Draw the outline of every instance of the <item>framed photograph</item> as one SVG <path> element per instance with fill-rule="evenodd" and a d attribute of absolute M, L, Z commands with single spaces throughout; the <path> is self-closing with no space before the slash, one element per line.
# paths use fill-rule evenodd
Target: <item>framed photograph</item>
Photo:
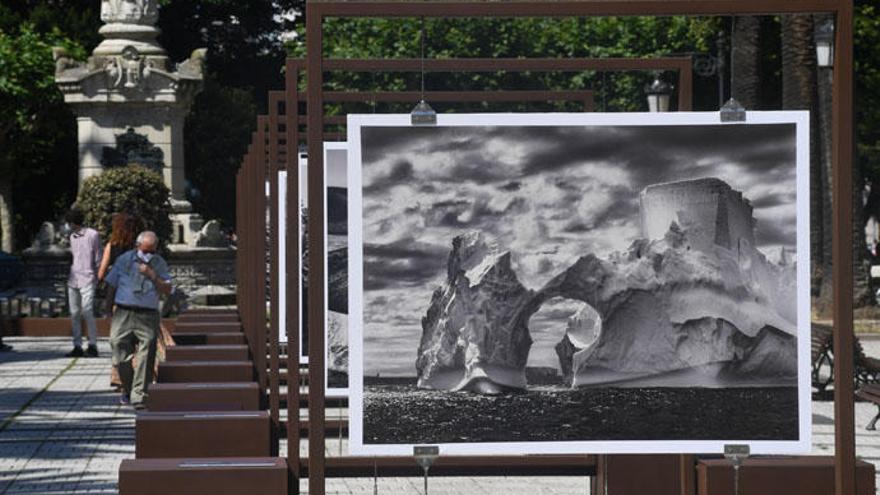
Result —
<path fill-rule="evenodd" d="M 297 284 L 300 288 L 301 299 L 299 309 L 299 358 L 300 364 L 308 364 L 307 299 L 307 271 L 305 263 L 306 257 L 305 227 L 307 196 L 307 160 L 304 154 L 300 154 L 298 172 L 299 187 L 298 191 L 299 209 L 301 213 L 297 233 L 299 239 L 302 254 L 301 259 L 301 269 L 298 275 Z M 286 275 L 286 246 L 289 241 L 285 235 L 281 235 L 278 242 L 279 274 L 279 340 L 282 344 L 287 342 L 286 316 L 287 312 L 286 301 L 287 280 Z M 287 222 L 286 212 L 287 171 L 279 171 L 279 192 L 278 197 L 279 219 L 279 232 L 287 232 L 286 228 Z"/>
<path fill-rule="evenodd" d="M 327 278 L 325 285 L 325 307 L 327 308 L 325 325 L 326 373 L 326 397 L 348 397 L 349 387 L 348 289 L 348 195 L 347 164 L 348 152 L 347 143 L 329 142 L 324 144 L 325 196 L 325 271 Z"/>
<path fill-rule="evenodd" d="M 413 445 L 438 445 L 442 455 L 495 455 L 569 453 L 722 453 L 725 444 L 749 444 L 753 454 L 794 454 L 810 452 L 809 119 L 808 112 L 748 112 L 745 122 L 721 123 L 719 113 L 440 114 L 436 125 L 412 126 L 410 115 L 348 115 L 348 323 L 350 350 L 350 455 L 411 455 Z"/>

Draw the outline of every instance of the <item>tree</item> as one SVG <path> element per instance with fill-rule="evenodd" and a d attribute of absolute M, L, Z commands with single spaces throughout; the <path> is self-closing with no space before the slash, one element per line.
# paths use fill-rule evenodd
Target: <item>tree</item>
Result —
<path fill-rule="evenodd" d="M 425 20 L 426 58 L 579 57 L 645 57 L 708 52 L 713 46 L 715 35 L 723 21 L 719 18 L 678 17 L 604 17 L 552 19 L 545 18 L 485 19 L 434 18 Z M 447 73 L 426 75 L 426 88 L 442 90 L 549 89 L 595 89 L 600 103 L 596 107 L 613 111 L 648 110 L 643 88 L 653 78 L 653 74 L 639 71 L 603 74 L 589 71 L 580 73 Z M 421 22 L 415 18 L 383 19 L 331 18 L 325 22 L 324 41 L 326 56 L 333 58 L 418 58 L 420 54 Z M 384 90 L 388 91 L 413 90 L 419 88 L 419 74 L 381 73 L 375 74 L 335 72 L 325 80 L 327 89 Z M 695 108 L 716 109 L 714 82 L 704 79 L 695 81 Z M 287 45 L 290 56 L 305 57 L 305 45 L 301 38 Z M 456 104 L 456 111 L 475 109 Z M 520 110 L 507 105 L 505 111 Z M 437 105 L 437 111 L 444 111 L 444 105 Z"/>
<path fill-rule="evenodd" d="M 247 150 L 257 111 L 253 96 L 249 91 L 221 85 L 210 73 L 206 79 L 204 89 L 197 97 L 185 126 L 185 159 L 186 177 L 199 189 L 199 194 L 192 197 L 194 208 L 207 218 L 217 218 L 229 225 L 233 225 L 235 216 L 235 174 L 241 163 L 241 158 Z"/>
<path fill-rule="evenodd" d="M 855 52 L 855 97 L 856 125 L 858 148 L 858 163 L 869 191 L 867 202 L 865 206 L 865 222 L 870 218 L 880 221 L 880 110 L 880 45 L 880 10 L 874 3 L 867 0 L 858 0 L 856 4 L 854 24 Z"/>
<path fill-rule="evenodd" d="M 172 60 L 184 60 L 196 48 L 207 47 L 205 86 L 195 101 L 185 125 L 185 165 L 187 178 L 199 193 L 190 197 L 195 209 L 206 218 L 218 218 L 230 225 L 235 221 L 235 172 L 240 165 L 256 123 L 257 108 L 266 108 L 268 90 L 284 88 L 283 69 L 285 56 L 281 35 L 293 27 L 294 12 L 304 8 L 304 0 L 256 0 L 245 2 L 234 0 L 162 0 L 159 23 L 162 33 L 158 39 Z"/>
<path fill-rule="evenodd" d="M 38 33 L 30 23 L 24 23 L 14 31 L 0 30 L 0 108 L 5 109 L 0 115 L 0 230 L 2 234 L 2 251 L 14 251 L 16 226 L 23 226 L 25 222 L 14 222 L 13 191 L 18 190 L 36 176 L 49 177 L 41 184 L 45 192 L 53 192 L 50 186 L 71 176 L 54 161 L 60 143 L 73 132 L 71 115 L 54 85 L 54 64 L 51 46 L 64 45 L 74 55 L 82 55 L 82 49 L 58 32 Z M 27 214 L 45 210 L 45 194 L 39 194 L 37 202 L 43 206 L 35 206 L 33 197 L 15 201 Z"/>
<path fill-rule="evenodd" d="M 84 211 L 86 224 L 98 230 L 103 239 L 110 239 L 112 216 L 115 212 L 123 212 L 135 215 L 142 219 L 146 228 L 154 231 L 163 242 L 171 238 L 172 226 L 170 218 L 171 208 L 169 200 L 169 189 L 165 185 L 161 175 L 140 165 L 130 165 L 125 167 L 112 168 L 99 175 L 93 176 L 84 182 L 77 198 L 77 205 Z"/>
<path fill-rule="evenodd" d="M 761 19 L 757 16 L 739 16 L 734 18 L 732 25 L 731 46 L 731 95 L 747 109 L 758 109 L 761 84 L 760 61 Z"/>
<path fill-rule="evenodd" d="M 811 213 L 811 267 L 816 309 L 822 314 L 830 309 L 833 287 L 831 239 L 834 233 L 831 191 L 832 181 L 830 130 L 830 71 L 824 70 L 818 73 L 813 42 L 814 17 L 807 15 L 782 16 L 783 109 L 811 109 L 810 209 Z M 874 304 L 874 299 L 870 282 L 868 252 L 865 240 L 865 204 L 863 200 L 867 177 L 872 168 L 863 159 L 871 154 L 862 143 L 870 140 L 870 128 L 864 124 L 877 123 L 876 108 L 857 103 L 857 140 L 862 157 L 853 167 L 853 223 L 850 227 L 853 233 L 853 249 L 854 304 L 858 307 Z M 870 28 L 877 25 L 876 14 L 871 6 L 863 5 L 857 10 L 855 43 L 857 52 L 856 87 L 862 89 L 870 74 L 876 74 L 877 58 L 858 57 L 859 50 L 871 50 L 877 44 L 876 32 Z M 861 98 L 872 97 L 862 93 Z M 825 17 L 817 17 L 817 23 Z"/>
<path fill-rule="evenodd" d="M 195 48 L 208 47 L 206 94 L 197 98 L 186 129 L 186 167 L 196 188 L 206 192 L 201 198 L 193 198 L 197 210 L 207 217 L 219 217 L 231 222 L 234 218 L 234 176 L 226 162 L 240 162 L 256 118 L 256 100 L 263 108 L 268 89 L 281 88 L 283 82 L 281 70 L 285 54 L 281 36 L 292 29 L 296 11 L 304 8 L 303 0 L 257 0 L 246 2 L 231 0 L 163 0 L 160 12 L 161 41 L 173 62 L 186 59 Z M 34 89 L 26 99 L 48 106 L 33 127 L 24 129 L 13 138 L 16 147 L 0 146 L 0 193 L 9 201 L 9 190 L 16 190 L 14 214 L 5 215 L 15 226 L 18 239 L 29 240 L 43 219 L 56 217 L 69 206 L 76 193 L 78 160 L 75 118 L 54 86 L 54 69 L 50 46 L 65 43 L 76 58 L 83 59 L 103 38 L 97 33 L 101 25 L 98 0 L 22 0 L 0 4 L 0 32 L 8 39 L 17 39 L 20 26 L 27 25 L 32 36 L 43 41 L 37 44 L 24 43 L 0 54 L 0 78 L 5 81 L 7 66 L 32 52 L 40 52 L 40 65 L 21 80 Z M 26 108 L 17 100 L 0 99 L 0 108 Z M 15 177 L 3 172 L 3 164 L 15 164 Z M 12 210 L 0 207 L 0 216 Z M 47 203 L 46 196 L 56 199 Z M 10 248 L 4 243 L 0 249 Z"/>

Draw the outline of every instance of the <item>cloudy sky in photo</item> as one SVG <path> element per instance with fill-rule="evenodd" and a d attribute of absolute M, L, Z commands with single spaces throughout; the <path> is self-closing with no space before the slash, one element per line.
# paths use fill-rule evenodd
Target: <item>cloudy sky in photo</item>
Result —
<path fill-rule="evenodd" d="M 774 260 L 783 246 L 793 253 L 796 245 L 795 198 L 795 126 L 791 124 L 763 124 L 759 125 L 532 127 L 361 127 L 363 192 L 365 375 L 414 375 L 416 354 L 421 333 L 421 320 L 429 305 L 432 291 L 444 281 L 446 263 L 453 237 L 477 229 L 511 253 L 515 269 L 523 285 L 536 290 L 582 256 L 592 253 L 601 257 L 625 248 L 640 235 L 638 194 L 650 184 L 707 177 L 721 178 L 750 200 L 755 210 L 757 247 Z M 535 315 L 530 325 L 535 343 L 529 365 L 558 366 L 550 347 L 562 337 L 566 322 L 564 303 Z"/>

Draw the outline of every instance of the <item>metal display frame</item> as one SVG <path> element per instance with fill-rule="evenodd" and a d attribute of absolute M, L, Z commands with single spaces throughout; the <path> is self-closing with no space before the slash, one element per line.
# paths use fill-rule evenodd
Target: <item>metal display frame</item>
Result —
<path fill-rule="evenodd" d="M 435 60 L 405 59 L 360 59 L 328 60 L 327 71 L 378 72 L 394 71 L 413 72 L 424 70 L 432 72 L 493 72 L 498 71 L 523 72 L 630 71 L 665 71 L 678 73 L 677 109 L 684 111 L 692 109 L 693 61 L 691 57 L 658 57 L 654 58 L 514 59 L 445 59 Z M 307 97 L 296 90 L 296 85 L 305 71 L 306 60 L 290 58 L 285 63 L 286 85 L 285 91 L 270 91 L 268 96 L 268 114 L 260 117 L 266 120 L 268 127 L 261 127 L 267 135 L 261 139 L 265 145 L 270 174 L 276 174 L 279 170 L 288 168 L 287 143 L 304 141 L 305 134 L 298 129 L 307 123 L 307 115 L 300 112 L 300 105 Z M 573 101 L 582 102 L 584 111 L 593 111 L 593 90 L 531 90 L 527 91 L 443 91 L 425 93 L 430 98 L 438 97 L 439 101 L 480 102 L 488 101 L 521 102 Z M 273 418 L 291 435 L 296 428 L 281 421 L 279 411 L 282 401 L 280 390 L 280 346 L 277 341 L 281 325 L 276 318 L 281 312 L 273 309 L 280 306 L 277 273 L 270 274 L 271 295 L 270 349 L 269 403 Z M 419 92 L 356 92 L 335 91 L 325 93 L 325 102 L 386 102 L 397 103 L 416 102 L 420 97 Z M 279 265 L 274 257 L 277 252 L 279 240 L 273 233 L 277 230 L 277 211 L 270 214 L 270 271 Z M 288 372 L 288 383 L 300 383 L 304 377 L 289 372 L 305 363 L 284 362 Z M 324 126 L 345 124 L 346 116 L 324 116 Z M 345 141 L 344 133 L 323 132 L 324 141 Z M 298 294 L 290 294 L 286 302 L 291 311 L 298 311 Z M 277 190 L 275 185 L 270 184 L 269 196 L 275 199 Z M 292 399 L 306 405 L 307 397 Z M 336 405 L 342 404 L 343 399 L 333 398 Z M 299 187 L 298 182 L 287 187 L 295 189 Z M 296 272 L 288 270 L 286 275 L 296 276 Z M 297 101 L 297 106 L 289 105 L 289 101 Z M 292 345 L 299 348 L 299 341 Z"/>
<path fill-rule="evenodd" d="M 853 0 L 515 0 L 502 2 L 481 0 L 428 0 L 406 1 L 371 0 L 308 0 L 306 6 L 306 71 L 309 75 L 306 100 L 309 110 L 307 118 L 308 184 L 310 190 L 324 190 L 323 157 L 323 109 L 326 93 L 323 86 L 323 73 L 333 63 L 323 58 L 323 28 L 326 17 L 526 17 L 715 15 L 719 16 L 800 13 L 828 13 L 836 15 L 832 103 L 833 114 L 832 129 L 833 220 L 835 227 L 832 245 L 834 345 L 837 352 L 834 367 L 836 376 L 851 376 L 853 371 L 853 325 L 852 220 L 852 172 L 854 153 L 853 70 Z M 308 307 L 310 326 L 309 355 L 309 439 L 307 468 L 310 494 L 324 495 L 326 476 L 342 474 L 325 457 L 324 426 L 324 298 L 310 298 Z M 840 495 L 855 493 L 854 393 L 852 380 L 841 380 L 835 387 L 835 494 Z M 324 205 L 320 193 L 309 197 L 309 252 L 310 292 L 321 294 L 324 290 Z M 495 457 L 491 462 L 517 470 L 517 457 Z M 288 143 L 298 143 L 296 126 L 287 126 Z M 297 86 L 288 84 L 288 101 L 298 101 Z M 465 461 L 475 470 L 481 470 L 481 459 Z M 289 464 L 300 465 L 298 448 Z M 292 260 L 288 249 L 288 274 Z"/>
<path fill-rule="evenodd" d="M 269 113 L 258 117 L 256 130 L 240 173 L 243 183 L 237 191 L 239 197 L 245 199 L 256 193 L 271 205 L 268 216 L 256 217 L 256 211 L 265 211 L 266 204 L 256 208 L 245 201 L 239 203 L 242 236 L 248 239 L 239 246 L 239 275 L 250 280 L 239 288 L 239 295 L 252 330 L 261 316 L 251 316 L 260 298 L 255 296 L 253 283 L 261 278 L 252 275 L 251 268 L 269 265 L 270 310 L 267 314 L 264 307 L 261 318 L 270 317 L 266 335 L 251 334 L 251 342 L 269 342 L 268 404 L 274 428 L 274 450 L 278 449 L 278 437 L 286 436 L 290 445 L 299 444 L 299 439 L 311 433 L 312 423 L 290 415 L 290 404 L 309 404 L 308 396 L 301 396 L 299 387 L 288 385 L 306 382 L 309 376 L 300 372 L 299 354 L 288 353 L 284 364 L 280 359 L 279 331 L 278 244 L 277 178 L 279 170 L 299 161 L 299 152 L 288 154 L 288 143 L 300 143 L 299 126 L 308 122 L 308 117 L 299 113 L 299 103 L 307 100 L 296 85 L 306 66 L 304 59 L 287 59 L 286 90 L 269 92 Z M 477 72 L 512 71 L 673 71 L 678 73 L 678 110 L 691 110 L 692 100 L 693 60 L 689 57 L 658 57 L 654 58 L 566 59 L 454 59 L 434 60 L 406 59 L 378 60 L 364 59 L 328 60 L 328 70 L 372 72 L 390 71 Z M 478 474 L 537 475 L 594 475 L 599 472 L 595 456 L 577 455 L 502 459 L 472 456 L 441 459 L 432 474 L 440 476 L 461 476 Z M 593 110 L 593 93 L 590 89 L 527 91 L 450 91 L 427 93 L 440 100 L 472 102 L 495 101 L 581 101 L 586 111 Z M 382 469 L 383 475 L 420 475 L 409 457 L 382 458 L 381 462 L 365 457 L 332 458 L 324 463 L 335 477 L 359 476 Z M 363 102 L 412 102 L 422 95 L 412 92 L 327 92 L 324 101 Z M 308 461 L 299 459 L 299 449 L 292 449 L 288 458 L 291 492 L 298 490 L 296 480 L 308 471 Z M 285 276 L 295 276 L 299 269 L 299 240 L 288 244 L 284 256 L 295 263 L 288 263 Z M 323 409 L 319 416 L 323 424 L 321 443 L 326 434 L 341 434 L 348 426 L 343 420 L 326 420 Z M 287 368 L 288 395 L 286 403 L 289 421 L 285 422 L 279 417 L 283 397 L 280 393 L 281 365 Z M 298 314 L 299 292 L 287 291 L 288 316 Z M 322 118 L 324 124 L 345 124 L 345 116 L 328 116 Z M 259 235 L 270 244 L 267 256 L 264 244 L 259 251 L 252 238 Z M 340 140 L 340 133 L 325 133 L 322 126 L 323 139 Z M 294 340 L 288 339 L 288 349 L 298 346 L 299 333 L 295 332 Z M 297 204 L 288 202 L 288 214 L 299 213 Z M 288 194 L 299 187 L 298 182 L 287 181 Z M 261 165 L 269 180 L 254 175 Z M 330 398 L 330 402 L 340 406 L 345 399 Z M 297 101 L 297 105 L 288 105 L 287 101 Z M 252 355 L 261 352 L 252 347 Z"/>

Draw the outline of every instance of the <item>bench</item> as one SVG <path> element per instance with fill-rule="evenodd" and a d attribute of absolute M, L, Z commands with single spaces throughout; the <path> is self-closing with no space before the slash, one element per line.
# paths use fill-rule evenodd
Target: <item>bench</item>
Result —
<path fill-rule="evenodd" d="M 867 430 L 872 431 L 876 430 L 876 424 L 880 418 L 880 384 L 872 383 L 874 384 L 866 384 L 856 391 L 856 396 L 861 399 L 872 403 L 878 406 L 878 412 L 866 427 Z"/>
<path fill-rule="evenodd" d="M 812 385 L 821 393 L 825 392 L 826 388 L 833 382 L 833 361 L 831 353 L 832 345 L 832 328 L 830 325 L 814 324 L 811 327 L 811 367 Z"/>
<path fill-rule="evenodd" d="M 811 352 L 812 384 L 821 393 L 834 381 L 833 362 L 833 345 L 832 326 L 814 323 L 811 328 Z M 854 370 L 854 380 L 857 387 L 866 384 L 877 383 L 880 379 L 880 359 L 873 358 L 866 355 L 858 338 L 854 338 L 853 360 Z"/>
<path fill-rule="evenodd" d="M 877 383 L 880 378 L 880 359 L 872 358 L 865 355 L 862 345 L 858 339 L 854 337 L 854 371 L 857 386 L 867 384 Z"/>

